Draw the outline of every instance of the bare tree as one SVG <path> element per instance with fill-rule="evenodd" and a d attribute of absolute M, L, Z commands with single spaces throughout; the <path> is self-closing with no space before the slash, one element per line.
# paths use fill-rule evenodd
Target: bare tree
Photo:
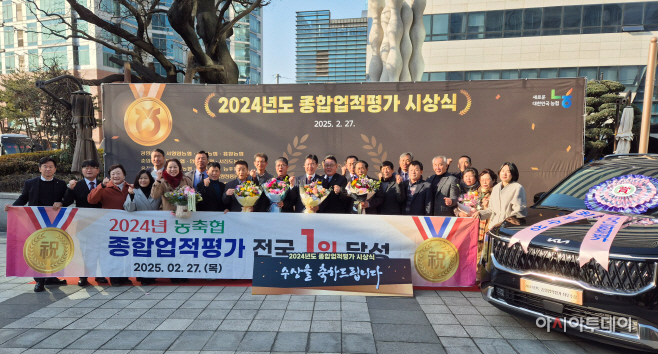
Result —
<path fill-rule="evenodd" d="M 178 73 L 186 74 L 186 82 L 190 82 L 196 72 L 202 83 L 223 84 L 237 84 L 239 74 L 237 65 L 231 56 L 226 42 L 233 34 L 233 27 L 255 9 L 266 5 L 270 2 L 266 0 L 174 0 L 168 11 L 160 0 L 86 0 L 92 3 L 87 5 L 85 0 L 66 0 L 71 10 L 68 14 L 62 9 L 55 9 L 40 7 L 36 0 L 24 0 L 28 5 L 28 11 L 32 13 L 42 25 L 40 30 L 24 29 L 28 32 L 37 32 L 63 39 L 78 38 L 96 42 L 126 58 L 111 60 L 118 64 L 129 62 L 133 71 L 132 82 L 176 82 Z M 166 14 L 171 26 L 180 37 L 180 46 L 190 51 L 185 64 L 183 59 L 178 63 L 171 59 L 167 48 L 163 47 L 151 30 L 155 21 L 161 21 L 160 14 Z M 98 85 L 104 82 L 123 81 L 123 74 L 115 74 L 99 80 L 87 80 L 87 84 Z M 161 65 L 166 76 L 159 75 L 152 64 L 154 61 Z M 230 19 L 228 11 L 233 8 L 234 16 Z M 59 22 L 58 27 L 51 24 L 53 19 Z M 183 70 L 183 63 L 188 67 Z"/>

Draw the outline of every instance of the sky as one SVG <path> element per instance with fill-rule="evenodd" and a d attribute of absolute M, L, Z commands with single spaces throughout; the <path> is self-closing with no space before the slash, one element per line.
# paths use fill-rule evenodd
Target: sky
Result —
<path fill-rule="evenodd" d="M 275 83 L 275 74 L 281 74 L 280 83 L 295 83 L 295 42 L 296 38 L 295 21 L 296 11 L 330 10 L 332 19 L 350 18 L 361 17 L 362 10 L 366 10 L 366 0 L 272 0 L 271 4 L 263 8 L 263 74 L 262 78 L 264 84 Z"/>

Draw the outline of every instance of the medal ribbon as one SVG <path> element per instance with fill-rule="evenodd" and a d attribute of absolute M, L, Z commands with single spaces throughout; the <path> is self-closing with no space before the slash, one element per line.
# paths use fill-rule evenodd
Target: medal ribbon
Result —
<path fill-rule="evenodd" d="M 511 237 L 507 247 L 512 247 L 515 243 L 519 242 L 526 253 L 530 242 L 537 236 L 543 232 L 557 226 L 589 218 L 598 218 L 607 214 L 586 210 L 578 210 L 566 215 L 545 220 L 535 224 L 520 231 Z"/>
<path fill-rule="evenodd" d="M 597 221 L 595 225 L 589 230 L 581 244 L 579 255 L 579 262 L 581 267 L 593 258 L 607 271 L 609 263 L 609 255 L 612 242 L 623 224 L 631 218 L 617 215 L 605 215 Z"/>
<path fill-rule="evenodd" d="M 69 226 L 78 210 L 77 208 L 60 208 L 60 209 L 52 220 L 45 207 L 31 207 L 26 209 L 27 213 L 34 226 L 38 230 L 44 228 L 58 228 L 64 230 Z"/>
<path fill-rule="evenodd" d="M 151 97 L 155 98 L 159 100 L 160 99 L 165 88 L 166 84 L 157 84 L 129 84 L 130 88 L 135 98 L 138 99 L 144 97 Z"/>

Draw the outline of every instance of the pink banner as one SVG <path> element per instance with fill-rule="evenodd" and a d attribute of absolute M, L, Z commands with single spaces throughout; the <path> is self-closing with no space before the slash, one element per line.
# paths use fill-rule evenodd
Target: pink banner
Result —
<path fill-rule="evenodd" d="M 567 215 L 549 219 L 539 222 L 518 232 L 513 236 L 510 239 L 508 246 L 509 247 L 513 246 L 517 242 L 521 243 L 524 252 L 527 252 L 530 242 L 538 235 L 545 231 L 561 225 L 589 218 L 597 218 L 605 215 L 605 214 L 593 211 L 585 210 L 578 210 Z"/>
<path fill-rule="evenodd" d="M 607 271 L 608 269 L 609 253 L 612 242 L 622 226 L 630 217 L 615 215 L 605 215 L 589 230 L 581 244 L 579 258 L 580 265 L 581 267 L 593 258 Z"/>

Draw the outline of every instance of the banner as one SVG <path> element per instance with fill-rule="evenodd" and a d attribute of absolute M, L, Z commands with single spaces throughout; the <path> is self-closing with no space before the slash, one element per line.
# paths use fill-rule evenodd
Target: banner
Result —
<path fill-rule="evenodd" d="M 371 171 L 377 171 L 383 161 L 389 160 L 397 165 L 401 153 L 409 151 L 425 165 L 424 178 L 432 176 L 432 157 L 442 154 L 454 160 L 449 172 L 457 172 L 457 158 L 467 154 L 479 170 L 489 168 L 497 172 L 503 162 L 512 161 L 518 166 L 522 183 L 530 200 L 535 193 L 546 191 L 583 164 L 585 78 L 566 78 L 561 79 L 498 80 L 400 83 L 241 85 L 144 84 L 103 84 L 102 95 L 105 141 L 105 166 L 120 163 L 127 169 L 129 181 L 142 168 L 151 167 L 150 153 L 155 147 L 164 150 L 167 158 L 179 158 L 185 173 L 194 169 L 194 154 L 202 149 L 210 153 L 210 160 L 222 164 L 221 181 L 235 179 L 234 162 L 242 158 L 252 165 L 254 153 L 265 152 L 270 158 L 269 172 L 273 171 L 273 160 L 280 156 L 288 158 L 290 175 L 303 174 L 304 155 L 315 154 L 321 158 L 329 154 L 335 155 L 342 165 L 348 155 L 355 155 L 371 164 Z"/>
<path fill-rule="evenodd" d="M 470 218 L 419 217 L 405 216 L 271 213 L 235 213 L 193 212 L 191 219 L 177 219 L 170 212 L 156 211 L 131 213 L 119 210 L 62 208 L 56 212 L 49 207 L 10 207 L 8 214 L 7 257 L 6 276 L 33 277 L 49 276 L 193 278 L 252 279 L 254 256 L 287 257 L 290 253 L 303 252 L 349 253 L 359 255 L 373 255 L 377 258 L 407 258 L 414 265 L 413 282 L 414 286 L 471 286 L 475 284 L 477 254 L 478 220 Z"/>

